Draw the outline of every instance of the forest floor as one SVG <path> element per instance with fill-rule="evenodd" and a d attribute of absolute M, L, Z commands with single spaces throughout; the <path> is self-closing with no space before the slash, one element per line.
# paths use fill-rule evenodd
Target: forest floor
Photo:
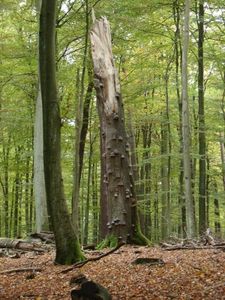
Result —
<path fill-rule="evenodd" d="M 37 256 L 33 253 L 27 253 L 22 255 L 18 258 L 0 257 L 0 300 L 11 299 L 59 300 L 70 299 L 70 292 L 72 288 L 70 284 L 71 278 L 75 277 L 82 273 L 89 279 L 94 281 L 102 285 L 108 289 L 112 296 L 112 300 L 120 300 L 137 299 L 135 300 L 181 299 L 190 300 L 207 299 L 220 300 L 225 299 L 225 252 L 217 249 L 197 250 L 182 250 L 168 251 L 164 250 L 159 247 L 145 247 L 123 246 L 113 253 L 96 261 L 90 261 L 81 268 L 77 268 L 65 274 L 60 272 L 68 267 L 62 266 L 54 265 L 54 251 Z M 141 264 L 132 264 L 134 260 L 141 257 L 148 258 L 161 258 L 166 264 L 155 265 Z M 7 273 L 3 273 L 3 271 L 24 268 L 39 269 L 39 271 L 26 271 Z M 103 253 L 89 251 L 88 257 L 92 257 Z"/>

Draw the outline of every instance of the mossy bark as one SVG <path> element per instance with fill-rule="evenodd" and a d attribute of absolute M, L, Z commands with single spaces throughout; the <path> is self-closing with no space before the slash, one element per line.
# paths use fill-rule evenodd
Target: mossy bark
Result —
<path fill-rule="evenodd" d="M 71 222 L 70 215 L 68 210 L 64 193 L 61 165 L 61 133 L 60 135 L 61 122 L 59 104 L 56 85 L 55 48 L 55 16 L 57 0 L 49 0 L 47 1 L 42 1 L 42 4 L 40 18 L 40 33 L 39 46 L 40 68 L 40 81 L 43 109 L 44 153 L 44 169 L 46 189 L 47 203 L 48 213 L 50 217 L 50 221 L 54 233 L 56 244 L 56 255 L 55 262 L 61 264 L 72 264 L 81 260 L 84 258 L 81 252 L 78 240 Z"/>
<path fill-rule="evenodd" d="M 114 235 L 107 235 L 105 239 L 101 241 L 97 247 L 97 249 L 103 249 L 108 247 L 111 248 L 115 248 L 118 244 L 118 237 L 117 237 Z"/>

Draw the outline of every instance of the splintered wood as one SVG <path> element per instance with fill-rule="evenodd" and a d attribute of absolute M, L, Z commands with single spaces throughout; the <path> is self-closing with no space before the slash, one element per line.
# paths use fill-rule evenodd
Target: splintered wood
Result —
<path fill-rule="evenodd" d="M 114 113 L 118 113 L 118 106 L 116 98 L 116 94 L 120 94 L 120 87 L 116 68 L 115 68 L 112 51 L 111 37 L 110 26 L 106 18 L 101 18 L 100 20 L 96 20 L 90 35 L 91 39 L 91 43 L 92 55 L 94 66 L 94 72 L 96 77 L 95 81 L 95 85 L 104 85 L 104 107 L 106 115 L 111 115 Z M 102 80 L 103 82 L 99 81 Z"/>

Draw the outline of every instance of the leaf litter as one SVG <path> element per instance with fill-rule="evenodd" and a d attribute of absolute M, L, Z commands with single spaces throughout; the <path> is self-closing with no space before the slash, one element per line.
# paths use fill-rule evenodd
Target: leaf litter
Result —
<path fill-rule="evenodd" d="M 115 252 L 97 261 L 91 261 L 80 268 L 75 268 L 71 271 L 64 274 L 62 272 L 66 267 L 64 266 L 54 265 L 54 251 L 47 253 L 32 256 L 22 255 L 18 258 L 0 257 L 0 300 L 26 299 L 33 300 L 66 300 L 71 299 L 70 292 L 73 287 L 70 283 L 72 282 L 71 278 L 84 275 L 89 279 L 95 281 L 108 289 L 112 296 L 112 300 L 167 300 L 171 299 L 188 300 L 196 300 L 200 299 L 209 300 L 221 300 L 225 299 L 225 252 L 215 249 L 206 249 L 166 251 L 159 247 L 143 247 L 131 246 L 125 245 Z M 163 264 L 136 264 L 132 263 L 138 258 L 156 258 L 163 261 Z M 89 258 L 96 256 L 96 252 L 89 251 L 85 254 Z M 24 269 L 23 271 L 17 272 L 3 273 L 14 269 Z"/>

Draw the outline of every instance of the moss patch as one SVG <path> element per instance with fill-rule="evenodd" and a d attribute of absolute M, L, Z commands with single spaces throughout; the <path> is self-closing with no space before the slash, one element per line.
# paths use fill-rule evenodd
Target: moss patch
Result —
<path fill-rule="evenodd" d="M 131 241 L 130 243 L 132 244 L 139 245 L 143 246 L 146 245 L 150 246 L 151 244 L 150 240 L 141 232 L 140 225 L 136 225 L 136 229 L 134 234 L 132 238 L 131 237 Z"/>
<path fill-rule="evenodd" d="M 118 238 L 114 235 L 107 235 L 107 236 L 103 241 L 98 244 L 96 248 L 99 250 L 102 249 L 109 247 L 111 248 L 115 248 L 118 244 Z"/>

